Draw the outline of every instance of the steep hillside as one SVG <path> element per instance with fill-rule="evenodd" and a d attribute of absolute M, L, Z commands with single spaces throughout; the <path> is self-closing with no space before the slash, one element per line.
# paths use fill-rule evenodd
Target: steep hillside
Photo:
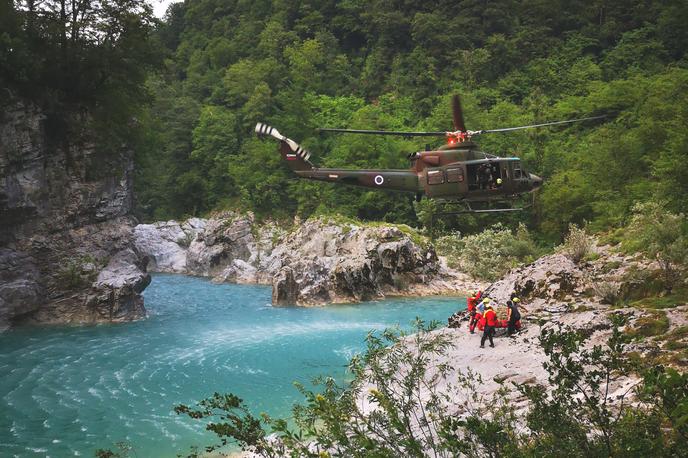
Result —
<path fill-rule="evenodd" d="M 144 122 L 151 140 L 137 161 L 137 213 L 149 221 L 202 215 L 215 209 L 239 209 L 274 218 L 337 213 L 365 220 L 381 220 L 418 226 L 426 223 L 430 203 L 414 204 L 412 196 L 295 180 L 279 159 L 273 144 L 256 140 L 252 129 L 258 121 L 269 123 L 310 151 L 315 165 L 349 168 L 406 168 L 408 154 L 441 145 L 427 139 L 318 134 L 317 127 L 419 131 L 445 131 L 451 128 L 450 95 L 460 92 L 468 129 L 491 129 L 606 114 L 605 119 L 575 125 L 480 136 L 474 140 L 488 153 L 520 156 L 526 169 L 545 179 L 532 209 L 521 214 L 457 217 L 445 220 L 446 227 L 470 234 L 498 220 L 510 225 L 522 221 L 542 238 L 558 243 L 569 223 L 591 222 L 597 230 L 622 225 L 634 203 L 652 198 L 666 201 L 674 213 L 687 207 L 686 166 L 687 81 L 688 3 L 674 0 L 596 2 L 566 1 L 428 1 L 270 2 L 252 3 L 212 0 L 191 0 L 173 5 L 158 32 L 168 67 L 148 81 L 156 100 Z"/>

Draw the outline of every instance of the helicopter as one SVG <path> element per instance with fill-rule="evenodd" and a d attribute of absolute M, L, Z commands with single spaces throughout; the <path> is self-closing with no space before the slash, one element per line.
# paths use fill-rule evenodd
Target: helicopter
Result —
<path fill-rule="evenodd" d="M 320 128 L 321 132 L 343 133 L 373 135 L 395 135 L 405 137 L 446 137 L 446 143 L 437 149 L 416 152 L 408 155 L 411 165 L 410 169 L 362 169 L 316 168 L 310 161 L 310 153 L 294 141 L 284 136 L 276 129 L 264 123 L 258 123 L 254 130 L 259 137 L 270 136 L 280 141 L 279 151 L 289 167 L 299 178 L 385 190 L 413 193 L 418 202 L 424 197 L 432 199 L 441 204 L 459 204 L 465 206 L 465 210 L 452 213 L 471 213 L 517 211 L 524 208 L 514 208 L 513 203 L 521 196 L 538 190 L 542 185 L 543 179 L 525 170 L 519 157 L 501 157 L 481 151 L 471 138 L 481 135 L 572 123 L 603 118 L 606 116 L 597 116 L 513 127 L 472 131 L 466 128 L 459 97 L 455 94 L 452 98 L 453 131 L 439 132 L 363 130 L 336 128 Z M 507 207 L 495 208 L 498 204 L 505 203 Z"/>

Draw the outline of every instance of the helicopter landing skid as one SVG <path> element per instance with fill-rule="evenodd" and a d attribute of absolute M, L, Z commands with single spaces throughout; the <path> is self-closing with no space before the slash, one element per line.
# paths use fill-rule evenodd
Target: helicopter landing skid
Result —
<path fill-rule="evenodd" d="M 472 207 L 468 201 L 459 202 L 453 203 L 455 205 L 464 205 L 466 209 L 460 210 L 434 212 L 431 214 L 429 231 L 431 235 L 431 239 L 434 239 L 434 228 L 436 217 L 464 214 L 494 213 L 519 212 L 531 207 L 532 207 L 532 203 L 523 207 L 515 208 L 496 208 L 476 209 Z M 446 203 L 443 205 L 452 205 L 447 203 Z"/>
<path fill-rule="evenodd" d="M 470 208 L 465 210 L 460 210 L 448 212 L 444 212 L 436 213 L 437 216 L 452 215 L 472 213 L 487 213 L 508 212 L 512 212 L 523 211 L 526 207 L 521 208 L 515 208 L 493 209 L 474 209 Z"/>
<path fill-rule="evenodd" d="M 464 201 L 452 203 L 448 202 L 443 205 L 463 205 L 464 209 L 460 210 L 446 211 L 441 211 L 434 214 L 439 216 L 444 215 L 453 215 L 471 213 L 488 213 L 507 212 L 511 212 L 522 211 L 533 206 L 531 204 L 521 207 L 516 208 L 512 207 L 504 208 L 472 208 L 470 201 Z"/>

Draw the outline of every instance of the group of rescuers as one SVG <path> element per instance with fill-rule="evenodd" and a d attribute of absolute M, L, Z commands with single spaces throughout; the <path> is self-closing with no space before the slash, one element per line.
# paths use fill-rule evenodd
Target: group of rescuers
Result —
<path fill-rule="evenodd" d="M 491 163 L 484 163 L 479 166 L 477 173 L 477 178 L 478 184 L 480 189 L 487 190 L 493 190 L 498 188 L 502 186 L 503 181 L 499 174 L 498 168 L 494 167 Z"/>
<path fill-rule="evenodd" d="M 525 311 L 529 311 L 524 306 L 520 304 L 520 299 L 515 295 L 511 295 L 510 299 L 506 302 L 507 312 L 507 320 L 499 320 L 492 304 L 492 300 L 488 297 L 483 297 L 482 291 L 475 291 L 467 298 L 467 309 L 470 317 L 469 324 L 469 330 L 471 334 L 474 334 L 476 326 L 483 331 L 480 348 L 484 348 L 485 341 L 489 339 L 490 347 L 494 347 L 493 337 L 495 333 L 495 328 L 507 328 L 507 335 L 513 337 L 516 332 L 520 331 L 521 325 L 520 321 L 521 317 L 519 307 Z"/>

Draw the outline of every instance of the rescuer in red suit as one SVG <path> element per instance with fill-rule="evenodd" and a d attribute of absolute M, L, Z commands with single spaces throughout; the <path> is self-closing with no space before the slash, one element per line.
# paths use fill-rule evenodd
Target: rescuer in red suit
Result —
<path fill-rule="evenodd" d="M 476 307 L 478 299 L 477 298 L 477 293 L 473 292 L 470 297 L 467 298 L 467 310 L 469 313 L 469 330 L 473 335 L 477 321 L 475 317 L 476 315 Z"/>
<path fill-rule="evenodd" d="M 484 348 L 484 343 L 488 338 L 490 342 L 490 347 L 494 347 L 493 336 L 495 332 L 495 328 L 497 324 L 497 316 L 491 305 L 487 305 L 484 317 L 485 317 L 485 325 L 483 335 L 481 339 L 481 343 L 480 348 Z"/>
<path fill-rule="evenodd" d="M 482 313 L 477 313 L 477 305 L 481 300 L 483 295 L 482 291 L 478 290 L 479 291 L 473 293 L 472 298 L 474 298 L 473 302 L 472 300 L 473 307 L 471 311 L 470 304 L 468 310 L 470 315 L 469 326 L 469 331 L 473 334 L 476 326 L 482 317 Z"/>

